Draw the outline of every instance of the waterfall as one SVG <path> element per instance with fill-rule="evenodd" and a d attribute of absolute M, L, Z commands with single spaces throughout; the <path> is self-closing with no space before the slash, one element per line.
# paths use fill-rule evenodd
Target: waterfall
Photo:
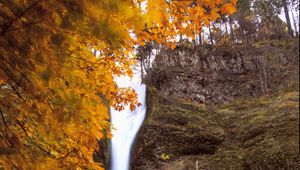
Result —
<path fill-rule="evenodd" d="M 138 107 L 134 111 L 130 111 L 129 107 L 127 107 L 121 111 L 117 111 L 111 108 L 111 121 L 113 125 L 112 132 L 113 136 L 111 142 L 111 170 L 128 170 L 129 168 L 130 157 L 131 149 L 138 131 L 142 125 L 146 112 L 146 86 L 143 84 L 138 84 L 134 85 L 128 85 L 134 89 L 138 95 L 138 100 L 142 105 Z M 125 83 L 128 83 L 128 80 L 126 80 Z"/>

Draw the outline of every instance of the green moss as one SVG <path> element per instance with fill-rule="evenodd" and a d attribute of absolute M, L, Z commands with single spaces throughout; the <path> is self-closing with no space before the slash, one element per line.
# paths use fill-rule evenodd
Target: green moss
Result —
<path fill-rule="evenodd" d="M 254 43 L 253 45 L 255 48 L 259 48 L 264 47 L 269 45 L 279 48 L 286 48 L 288 49 L 292 47 L 297 41 L 296 39 L 291 41 L 291 39 L 287 40 L 265 40 Z"/>
<path fill-rule="evenodd" d="M 259 42 L 254 45 L 256 49 L 250 47 L 252 51 L 248 53 L 255 56 L 259 55 L 264 56 L 268 63 L 268 71 L 273 71 L 269 74 L 268 81 L 270 95 L 257 98 L 244 98 L 236 99 L 232 102 L 224 105 L 212 106 L 198 105 L 192 102 L 181 100 L 172 96 L 166 96 L 152 87 L 148 86 L 147 95 L 148 111 L 146 120 L 143 128 L 145 132 L 139 148 L 142 150 L 143 155 L 138 155 L 141 167 L 147 167 L 141 169 L 179 169 L 177 170 L 195 169 L 196 161 L 198 161 L 199 169 L 233 169 L 293 169 L 300 169 L 299 150 L 299 74 L 298 65 L 299 61 L 297 56 L 298 52 L 298 41 L 291 40 L 287 41 L 283 40 L 269 40 Z M 277 62 L 277 59 L 283 57 L 287 62 L 287 66 Z M 169 160 L 162 159 L 162 154 L 166 154 L 171 155 Z M 252 79 L 251 83 L 255 84 L 257 80 Z"/>
<path fill-rule="evenodd" d="M 183 147 L 181 142 L 185 140 L 191 140 L 196 137 L 202 140 L 215 136 L 221 140 L 225 140 L 217 148 L 214 154 L 208 155 L 199 154 L 196 158 L 201 165 L 215 169 L 273 169 L 279 167 L 279 169 L 297 169 L 299 160 L 297 156 L 299 147 L 298 110 L 299 105 L 298 101 L 299 95 L 298 91 L 287 90 L 275 95 L 261 97 L 247 100 L 243 99 L 237 100 L 229 104 L 217 106 L 214 110 L 210 110 L 202 105 L 198 105 L 185 101 L 179 101 L 174 98 L 160 94 L 153 88 L 148 96 L 151 96 L 148 100 L 151 112 L 149 113 L 151 118 L 147 119 L 147 124 L 168 131 L 163 137 L 160 136 L 162 144 L 156 144 L 157 148 L 157 153 L 167 153 L 173 155 L 171 159 L 166 161 L 159 154 L 156 161 L 168 166 L 172 167 L 177 158 L 180 158 L 180 166 L 184 169 L 188 169 L 194 167 L 194 162 L 190 160 L 189 155 L 179 155 L 176 150 L 169 147 L 176 144 L 178 148 Z M 171 141 L 162 141 L 178 138 L 183 138 L 177 142 Z M 198 142 L 190 144 L 192 149 L 194 146 Z M 159 133 L 156 135 L 163 135 Z"/>

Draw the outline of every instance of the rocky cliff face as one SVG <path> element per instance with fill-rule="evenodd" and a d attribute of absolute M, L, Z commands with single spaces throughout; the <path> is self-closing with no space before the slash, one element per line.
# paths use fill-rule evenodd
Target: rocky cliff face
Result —
<path fill-rule="evenodd" d="M 173 50 L 169 49 L 162 49 L 155 59 L 152 69 L 146 78 L 147 83 L 153 85 L 162 92 L 167 95 L 171 95 L 201 103 L 226 103 L 238 97 L 255 97 L 269 94 L 278 90 L 278 85 L 285 80 L 288 73 L 288 69 L 296 66 L 299 62 L 298 41 L 293 40 L 291 41 L 268 41 L 246 46 L 237 45 L 233 46 L 205 46 L 200 47 L 186 46 L 182 45 Z"/>
<path fill-rule="evenodd" d="M 232 169 L 236 170 L 243 169 L 300 169 L 299 146 L 299 65 L 298 41 L 283 41 L 262 42 L 249 47 L 225 47 L 200 49 L 192 47 L 180 47 L 174 50 L 163 50 L 155 62 L 152 72 L 147 76 L 148 88 L 148 110 L 146 119 L 138 137 L 131 164 L 132 170 L 192 170 L 196 169 L 207 170 Z"/>

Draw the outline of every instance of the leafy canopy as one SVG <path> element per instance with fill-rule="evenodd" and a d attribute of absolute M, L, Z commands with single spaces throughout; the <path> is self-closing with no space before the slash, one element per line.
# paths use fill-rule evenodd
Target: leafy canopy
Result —
<path fill-rule="evenodd" d="M 102 169 L 100 165 L 93 161 L 93 153 L 98 147 L 97 141 L 102 139 L 111 137 L 108 108 L 109 104 L 120 110 L 128 104 L 132 110 L 138 104 L 136 93 L 131 89 L 118 88 L 113 78 L 122 75 L 132 76 L 131 66 L 135 64 L 134 47 L 152 41 L 165 44 L 174 48 L 175 37 L 180 34 L 191 36 L 200 32 L 203 25 L 219 18 L 221 14 L 229 15 L 235 12 L 236 0 L 196 0 L 192 1 L 160 0 L 149 0 L 144 2 L 140 0 L 12 0 L 8 1 L 0 1 L 0 123 L 0 166 L 9 169 L 59 169 L 63 168 L 94 169 Z M 93 54 L 92 49 L 99 51 L 97 57 Z M 142 4 L 146 4 L 145 10 Z"/>

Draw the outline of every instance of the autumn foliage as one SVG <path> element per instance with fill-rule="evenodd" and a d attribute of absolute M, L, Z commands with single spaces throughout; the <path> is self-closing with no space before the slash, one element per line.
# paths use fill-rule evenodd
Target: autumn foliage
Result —
<path fill-rule="evenodd" d="M 223 15 L 229 15 L 235 12 L 236 0 L 195 0 L 191 1 L 161 0 L 150 0 L 146 1 L 136 0 L 10 0 L 0 2 L 0 135 L 0 168 L 13 169 L 60 169 L 64 168 L 95 169 L 102 169 L 100 165 L 93 161 L 93 153 L 98 147 L 97 141 L 106 138 L 110 138 L 109 106 L 111 105 L 120 110 L 127 104 L 133 109 L 138 103 L 135 92 L 131 89 L 118 88 L 114 80 L 114 76 L 126 75 L 132 76 L 131 67 L 136 63 L 134 53 L 135 46 L 154 41 L 173 47 L 177 35 L 182 34 L 192 37 L 200 32 L 203 26 Z M 96 58 L 92 50 L 97 51 Z"/>

